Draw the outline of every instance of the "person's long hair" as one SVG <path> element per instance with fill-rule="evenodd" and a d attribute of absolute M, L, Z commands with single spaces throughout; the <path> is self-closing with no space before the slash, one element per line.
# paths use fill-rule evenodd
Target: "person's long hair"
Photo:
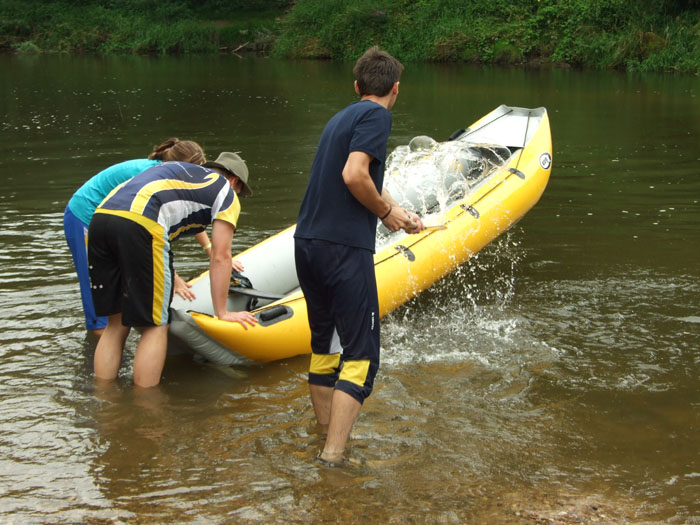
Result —
<path fill-rule="evenodd" d="M 181 140 L 177 138 L 170 138 L 159 145 L 153 147 L 152 153 L 148 156 L 148 160 L 174 161 L 182 161 L 202 165 L 207 161 L 203 150 L 199 144 L 193 141 L 187 140 Z"/>

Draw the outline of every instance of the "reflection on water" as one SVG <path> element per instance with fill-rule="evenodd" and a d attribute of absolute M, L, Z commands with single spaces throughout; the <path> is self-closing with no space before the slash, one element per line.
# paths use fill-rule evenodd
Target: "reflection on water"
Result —
<path fill-rule="evenodd" d="M 240 151 L 250 166 L 255 197 L 245 200 L 235 247 L 240 251 L 292 223 L 296 215 L 318 138 L 327 118 L 354 96 L 346 65 L 207 58 L 189 59 L 50 57 L 0 57 L 2 100 L 0 139 L 8 147 L 0 159 L 0 262 L 0 473 L 0 516 L 20 522 L 385 522 L 389 523 L 688 522 L 699 519 L 700 467 L 696 443 L 700 424 L 700 321 L 696 231 L 700 223 L 697 139 L 699 132 L 698 78 L 411 65 L 404 73 L 389 150 L 421 134 L 440 141 L 502 103 L 525 107 L 548 107 L 556 153 L 552 179 L 540 203 L 514 228 L 466 264 L 382 321 L 382 364 L 375 391 L 364 408 L 348 447 L 353 463 L 342 469 L 324 469 L 313 460 L 323 441 L 314 424 L 305 381 L 307 357 L 247 368 L 216 368 L 184 355 L 169 356 L 159 388 L 141 392 L 130 386 L 135 337 L 130 337 L 118 383 L 95 385 L 92 376 L 93 342 L 84 336 L 79 294 L 61 227 L 64 204 L 82 181 L 109 164 L 141 156 L 169 135 L 199 140 L 211 157 L 222 150 Z M 207 266 L 195 242 L 182 241 L 175 249 L 177 271 L 191 277 Z"/>

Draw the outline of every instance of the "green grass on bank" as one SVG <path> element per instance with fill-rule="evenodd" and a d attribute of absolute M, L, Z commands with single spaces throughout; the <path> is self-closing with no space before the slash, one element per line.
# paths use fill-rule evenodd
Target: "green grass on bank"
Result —
<path fill-rule="evenodd" d="M 283 20 L 273 53 L 281 56 L 353 59 L 371 44 L 380 44 L 390 52 L 406 61 L 460 61 L 484 63 L 559 63 L 596 68 L 616 68 L 637 71 L 661 70 L 700 72 L 700 0 L 470 0 L 385 0 L 380 3 L 374 0 L 299 0 L 294 8 Z"/>
<path fill-rule="evenodd" d="M 269 53 L 282 58 L 317 58 L 352 61 L 369 46 L 377 43 L 404 61 L 465 62 L 512 64 L 559 63 L 600 69 L 613 68 L 634 71 L 661 71 L 700 72 L 700 0 L 303 0 L 3 0 L 0 4 L 0 48 L 8 51 L 119 54 L 171 54 L 228 52 L 239 49 Z"/>
<path fill-rule="evenodd" d="M 288 2 L 265 0 L 212 1 L 152 0 L 112 0 L 108 1 L 74 0 L 3 0 L 0 4 L 0 49 L 22 52 L 47 52 L 121 54 L 168 54 L 211 53 L 237 49 L 244 45 L 247 50 L 268 51 L 272 42 L 277 18 L 285 13 Z"/>

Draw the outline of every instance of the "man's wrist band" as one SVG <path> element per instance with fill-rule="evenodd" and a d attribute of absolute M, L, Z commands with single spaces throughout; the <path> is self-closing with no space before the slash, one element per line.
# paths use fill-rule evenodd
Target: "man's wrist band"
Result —
<path fill-rule="evenodd" d="M 212 245 L 211 243 L 208 244 L 202 247 L 205 252 L 209 249 L 211 249 Z"/>
<path fill-rule="evenodd" d="M 381 222 L 382 221 L 386 219 L 390 214 L 393 208 L 394 207 L 390 204 L 389 210 L 388 210 L 384 216 L 380 217 Z"/>

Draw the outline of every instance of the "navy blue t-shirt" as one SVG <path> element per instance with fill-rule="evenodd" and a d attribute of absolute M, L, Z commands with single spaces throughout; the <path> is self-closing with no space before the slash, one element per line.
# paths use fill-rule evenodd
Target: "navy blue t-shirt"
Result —
<path fill-rule="evenodd" d="M 377 217 L 357 200 L 348 189 L 342 177 L 342 171 L 351 152 L 364 152 L 372 157 L 369 168 L 370 174 L 379 194 L 382 190 L 386 153 L 386 147 L 392 124 L 392 114 L 384 107 L 374 102 L 366 100 L 353 103 L 332 117 L 323 131 L 312 167 L 308 185 L 300 210 L 295 234 L 296 238 L 319 239 L 340 244 L 374 251 L 377 222 Z"/>

